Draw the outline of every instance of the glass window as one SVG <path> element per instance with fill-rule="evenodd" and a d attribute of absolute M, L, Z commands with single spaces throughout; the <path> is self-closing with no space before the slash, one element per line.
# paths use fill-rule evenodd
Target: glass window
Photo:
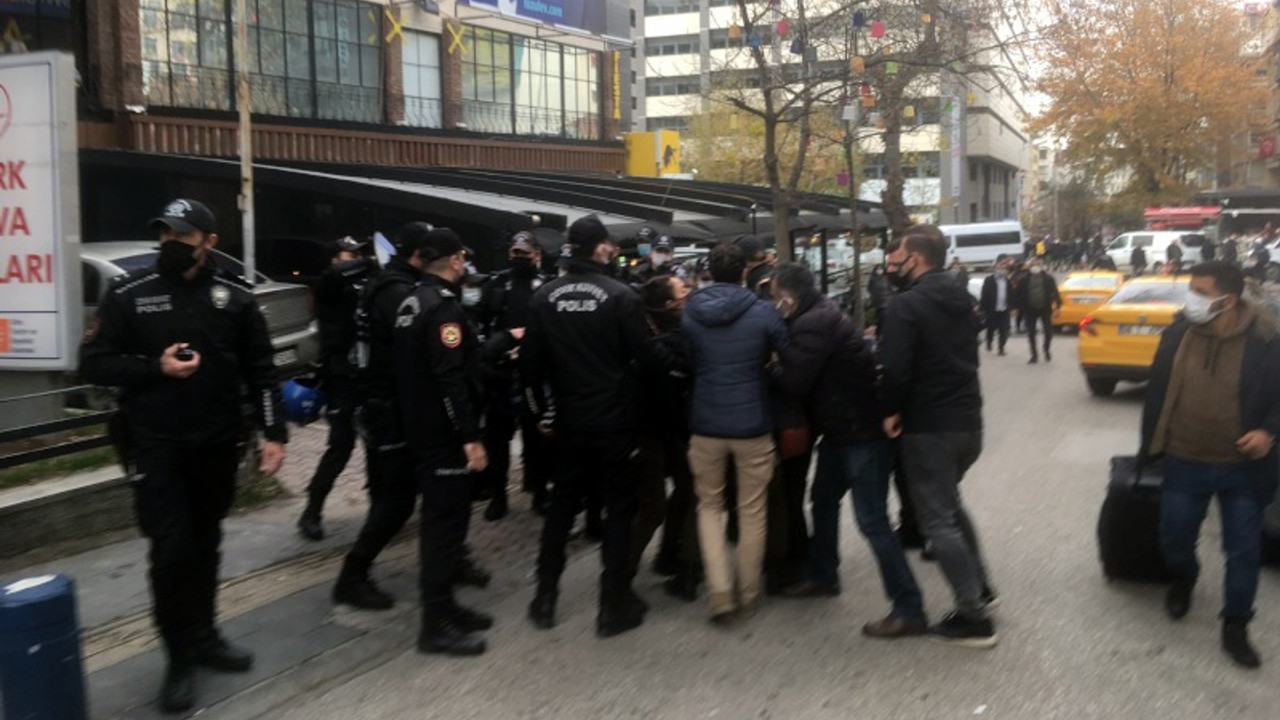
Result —
<path fill-rule="evenodd" d="M 1189 285 L 1184 281 L 1173 281 L 1169 282 L 1148 282 L 1130 283 L 1124 286 L 1113 295 L 1108 304 L 1112 305 L 1121 304 L 1155 304 L 1178 305 L 1184 304 L 1189 293 Z"/>

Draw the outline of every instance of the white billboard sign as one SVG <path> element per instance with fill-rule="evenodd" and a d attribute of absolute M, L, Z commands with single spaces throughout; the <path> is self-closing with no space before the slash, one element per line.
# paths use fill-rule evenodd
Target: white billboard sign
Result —
<path fill-rule="evenodd" d="M 79 197 L 73 56 L 56 51 L 0 56 L 0 370 L 74 370 L 82 319 L 79 252 Z"/>

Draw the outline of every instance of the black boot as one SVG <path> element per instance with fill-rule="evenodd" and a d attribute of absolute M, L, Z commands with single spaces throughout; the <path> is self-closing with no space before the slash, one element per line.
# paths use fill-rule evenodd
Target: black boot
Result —
<path fill-rule="evenodd" d="M 483 516 L 486 521 L 496 521 L 505 517 L 509 511 L 508 500 L 505 489 L 494 495 L 486 509 Z"/>
<path fill-rule="evenodd" d="M 622 593 L 612 592 L 607 594 L 602 592 L 601 601 L 597 621 L 597 636 L 603 638 L 615 636 L 636 628 L 643 624 L 645 612 L 647 608 L 645 604 L 634 592 L 628 590 Z"/>
<path fill-rule="evenodd" d="M 195 665 L 212 669 L 219 672 L 236 673 L 243 673 L 251 670 L 253 663 L 253 654 L 249 651 L 231 644 L 215 632 L 210 635 L 207 641 L 202 644 L 197 651 L 191 654 L 191 659 Z"/>
<path fill-rule="evenodd" d="M 675 575 L 667 579 L 663 584 L 664 591 L 670 596 L 689 602 L 697 600 L 700 581 L 700 573 L 695 569 L 685 566 Z"/>
<path fill-rule="evenodd" d="M 459 623 L 451 607 L 446 603 L 436 607 L 424 608 L 422 616 L 422 626 L 418 641 L 418 651 L 425 654 L 439 654 L 455 656 L 476 656 L 486 651 L 486 644 L 484 639 L 470 632 Z"/>
<path fill-rule="evenodd" d="M 1236 620 L 1224 620 L 1222 632 L 1222 644 L 1224 650 L 1236 664 L 1242 667 L 1252 669 L 1260 667 L 1262 661 L 1248 639 L 1247 623 Z"/>
<path fill-rule="evenodd" d="M 308 509 L 302 514 L 297 523 L 299 533 L 306 539 L 310 541 L 318 541 L 324 539 L 324 531 L 321 522 L 320 515 Z"/>
<path fill-rule="evenodd" d="M 454 621 L 463 630 L 469 632 L 476 632 L 491 629 L 494 623 L 494 619 L 491 615 L 460 605 L 455 600 L 450 603 L 450 610 L 453 614 Z"/>
<path fill-rule="evenodd" d="M 368 576 L 347 578 L 340 576 L 333 589 L 332 599 L 335 604 L 344 604 L 358 609 L 379 611 L 392 609 L 395 601 L 394 596 L 382 591 Z"/>
<path fill-rule="evenodd" d="M 554 587 L 540 583 L 534 598 L 528 607 L 528 614 L 533 625 L 539 629 L 546 630 L 553 628 L 556 624 L 555 613 L 558 594 Z"/>
<path fill-rule="evenodd" d="M 453 581 L 454 585 L 470 586 L 478 588 L 486 588 L 491 580 L 490 574 L 478 565 L 469 557 L 469 556 L 464 555 L 458 565 Z"/>
<path fill-rule="evenodd" d="M 194 668 L 190 663 L 170 661 L 161 689 L 158 702 L 160 709 L 167 713 L 176 713 L 188 711 L 193 707 L 195 700 L 195 693 Z"/>

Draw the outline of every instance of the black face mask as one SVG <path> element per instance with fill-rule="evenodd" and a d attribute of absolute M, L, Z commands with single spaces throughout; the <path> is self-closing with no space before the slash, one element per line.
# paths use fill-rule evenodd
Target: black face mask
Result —
<path fill-rule="evenodd" d="M 196 248 L 185 243 L 175 240 L 161 242 L 157 264 L 160 273 L 179 277 L 197 265 L 198 261 L 194 255 Z"/>
<path fill-rule="evenodd" d="M 898 291 L 902 291 L 910 287 L 913 281 L 908 275 L 904 273 L 905 267 L 899 266 L 898 271 L 888 271 L 886 275 L 891 285 Z"/>
<path fill-rule="evenodd" d="M 535 276 L 537 269 L 531 257 L 515 257 L 510 259 L 512 276 L 523 278 L 529 278 Z"/>

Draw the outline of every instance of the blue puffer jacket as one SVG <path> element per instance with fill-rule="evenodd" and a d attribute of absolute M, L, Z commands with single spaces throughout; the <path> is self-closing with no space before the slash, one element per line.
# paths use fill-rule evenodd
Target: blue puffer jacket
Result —
<path fill-rule="evenodd" d="M 773 429 L 769 401 L 769 384 L 765 366 L 771 354 L 787 346 L 788 336 L 784 322 L 775 309 L 744 287 L 723 283 L 718 283 L 689 295 L 684 314 L 683 325 L 695 374 L 690 427 L 693 434 L 723 438 L 749 438 L 769 434 Z"/>

